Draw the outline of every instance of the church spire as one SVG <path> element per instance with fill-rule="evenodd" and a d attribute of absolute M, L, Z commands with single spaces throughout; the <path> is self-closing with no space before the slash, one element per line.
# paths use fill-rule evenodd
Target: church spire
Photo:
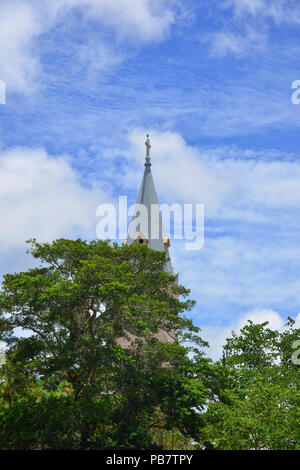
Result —
<path fill-rule="evenodd" d="M 150 152 L 151 144 L 149 134 L 147 134 L 145 143 L 146 147 L 146 153 L 144 174 L 138 195 L 135 210 L 129 228 L 128 236 L 124 243 L 126 244 L 137 243 L 144 244 L 154 250 L 167 253 L 168 259 L 163 268 L 164 271 L 172 275 L 176 275 L 173 269 L 169 255 L 170 242 L 169 237 L 165 235 L 162 220 L 162 215 L 160 210 L 155 186 L 151 170 Z M 153 336 L 164 343 L 173 342 L 176 338 L 176 332 L 170 331 L 160 328 L 158 332 Z M 136 336 L 128 332 L 126 337 L 117 338 L 117 343 L 123 348 L 129 348 Z"/>
<path fill-rule="evenodd" d="M 149 134 L 147 134 L 145 143 L 146 147 L 146 151 L 145 168 L 143 177 L 137 199 L 137 207 L 130 226 L 135 225 L 140 234 L 136 237 L 131 238 L 128 233 L 127 243 L 131 243 L 135 242 L 147 244 L 151 249 L 158 251 L 166 251 L 169 256 L 169 252 L 168 249 L 170 245 L 169 237 L 165 235 L 163 226 L 162 215 L 159 209 L 159 204 L 151 169 L 150 153 L 151 145 Z M 144 206 L 147 210 L 146 211 L 145 217 L 141 217 L 139 223 L 135 224 L 135 220 L 140 214 L 140 205 Z M 173 274 L 173 269 L 170 259 L 166 264 L 165 268 L 167 272 Z"/>

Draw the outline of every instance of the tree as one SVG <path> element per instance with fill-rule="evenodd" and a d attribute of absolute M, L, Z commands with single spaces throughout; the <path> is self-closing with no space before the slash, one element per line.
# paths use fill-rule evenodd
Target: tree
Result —
<path fill-rule="evenodd" d="M 262 449 L 279 450 L 300 449 L 300 409 L 299 366 L 292 361 L 293 351 L 293 342 L 300 337 L 300 329 L 294 328 L 295 322 L 289 317 L 285 329 L 282 333 L 267 328 L 268 323 L 256 324 L 250 321 L 238 334 L 233 332 L 232 337 L 228 339 L 224 348 L 226 354 L 219 368 L 223 369 L 223 376 L 227 377 L 222 383 L 218 395 L 215 400 L 211 402 L 205 414 L 206 424 L 202 432 L 202 441 L 207 446 L 217 449 L 247 450 L 252 449 Z"/>
<path fill-rule="evenodd" d="M 150 428 L 156 425 L 158 413 L 162 417 L 166 430 L 176 427 L 182 434 L 198 439 L 203 422 L 201 413 L 207 394 L 207 388 L 201 379 L 203 370 L 207 363 L 201 348 L 207 344 L 198 337 L 198 330 L 184 313 L 192 308 L 194 302 L 187 298 L 189 291 L 176 283 L 176 278 L 163 271 L 167 254 L 154 251 L 144 246 L 134 244 L 121 247 L 106 242 L 59 239 L 51 243 L 40 244 L 35 240 L 30 241 L 30 253 L 41 262 L 40 266 L 24 272 L 5 275 L 0 294 L 0 315 L 1 339 L 7 343 L 7 361 L 1 369 L 2 380 L 0 402 L 0 447 L 6 449 L 24 448 L 29 449 L 54 448 L 155 448 Z M 154 337 L 160 329 L 177 332 L 177 339 L 172 343 L 163 344 Z M 117 342 L 120 337 L 132 338 L 130 348 L 121 348 Z M 30 337 L 19 337 L 14 330 L 20 327 L 30 333 Z M 16 377 L 23 386 L 16 387 Z M 194 358 L 190 359 L 190 352 L 194 352 Z"/>

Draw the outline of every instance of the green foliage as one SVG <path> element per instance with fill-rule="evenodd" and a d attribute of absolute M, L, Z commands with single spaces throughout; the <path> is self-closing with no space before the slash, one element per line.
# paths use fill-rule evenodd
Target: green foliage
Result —
<path fill-rule="evenodd" d="M 295 339 L 300 337 L 300 329 L 294 328 L 294 321 L 289 318 L 284 332 L 280 333 L 267 328 L 267 323 L 255 325 L 251 321 L 241 330 L 240 334 L 233 333 L 232 338 L 228 339 L 225 348 L 227 358 L 218 367 L 223 370 L 223 374 L 226 378 L 219 389 L 216 399 L 210 403 L 204 417 L 206 424 L 202 432 L 201 440 L 204 447 L 217 449 L 246 450 L 256 449 L 283 450 L 300 449 L 300 412 L 299 365 L 293 363 L 292 358 L 293 350 L 292 346 Z"/>
<path fill-rule="evenodd" d="M 270 382 L 268 378 L 258 374 L 256 381 L 250 382 L 247 390 L 238 390 L 227 392 L 231 404 L 217 403 L 211 404 L 206 415 L 207 424 L 202 434 L 202 439 L 211 442 L 216 449 L 244 450 L 264 450 L 288 450 L 300 448 L 300 411 L 300 393 L 295 387 L 286 387 Z"/>
<path fill-rule="evenodd" d="M 163 271 L 166 255 L 135 244 L 121 247 L 104 242 L 60 239 L 53 242 L 41 244 L 32 239 L 30 253 L 43 264 L 29 271 L 4 276 L 0 297 L 0 318 L 1 338 L 8 346 L 5 365 L 1 369 L 0 414 L 0 448 L 5 449 L 63 449 L 156 448 L 157 444 L 151 433 L 154 417 L 160 409 L 167 429 L 177 428 L 179 433 L 199 438 L 202 422 L 201 414 L 208 392 L 203 383 L 201 371 L 207 362 L 200 349 L 206 344 L 198 337 L 198 330 L 184 314 L 192 308 L 193 302 L 187 298 L 189 291 L 176 283 L 176 278 Z M 176 342 L 163 344 L 155 336 L 162 329 L 176 332 Z M 18 337 L 14 330 L 20 327 L 30 333 L 30 337 Z M 119 338 L 131 338 L 130 347 L 124 349 L 119 344 Z M 193 360 L 189 353 L 199 350 Z M 192 347 L 181 346 L 190 342 Z"/>
<path fill-rule="evenodd" d="M 266 323 L 257 325 L 250 321 L 239 333 L 233 332 L 224 348 L 224 357 L 215 363 L 204 357 L 203 349 L 207 344 L 199 336 L 199 330 L 186 315 L 194 304 L 188 297 L 189 291 L 163 270 L 167 254 L 153 251 L 143 245 L 113 246 L 106 242 L 59 239 L 51 243 L 41 244 L 32 239 L 30 253 L 42 263 L 38 268 L 5 276 L 0 290 L 0 340 L 7 344 L 6 360 L 0 369 L 0 449 L 268 449 L 300 449 L 300 421 L 299 366 L 293 361 L 294 343 L 300 339 L 300 331 L 290 317 L 283 332 L 272 331 Z M 176 340 L 172 343 L 163 343 L 156 338 L 160 330 L 176 332 Z M 16 327 L 27 331 L 27 337 L 18 337 Z M 129 347 L 120 347 L 120 338 L 128 340 Z"/>

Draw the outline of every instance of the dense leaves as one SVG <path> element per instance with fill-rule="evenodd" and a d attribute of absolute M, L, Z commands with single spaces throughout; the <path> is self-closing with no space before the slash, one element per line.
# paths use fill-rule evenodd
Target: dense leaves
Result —
<path fill-rule="evenodd" d="M 295 321 L 289 318 L 284 332 L 280 333 L 267 327 L 267 323 L 257 324 L 249 321 L 239 334 L 233 333 L 232 337 L 228 339 L 225 348 L 226 354 L 223 359 L 223 364 L 219 366 L 223 371 L 226 378 L 222 383 L 217 398 L 211 402 L 205 415 L 206 425 L 202 431 L 202 442 L 208 447 L 218 449 L 256 449 L 287 450 L 300 449 L 300 369 L 298 364 L 293 361 L 293 342 L 300 337 L 300 329 L 294 328 Z"/>
<path fill-rule="evenodd" d="M 4 276 L 0 298 L 1 320 L 1 338 L 8 346 L 6 361 L 2 369 L 0 430 L 0 447 L 5 449 L 78 448 L 155 448 L 151 429 L 162 419 L 166 429 L 177 428 L 184 435 L 199 437 L 202 424 L 201 412 L 208 392 L 201 379 L 200 368 L 207 363 L 201 352 L 192 360 L 188 353 L 205 345 L 197 334 L 198 330 L 183 313 L 191 309 L 193 302 L 187 299 L 188 291 L 177 283 L 177 279 L 163 271 L 166 255 L 135 244 L 121 247 L 100 241 L 87 242 L 62 239 L 49 243 L 41 244 L 31 240 L 31 254 L 43 264 L 39 267 L 23 272 Z M 155 337 L 160 330 L 176 332 L 174 343 L 163 343 Z M 127 338 L 131 347 L 121 348 L 119 338 Z M 20 327 L 26 332 L 27 338 L 16 334 Z M 186 347 L 189 342 L 193 344 L 192 348 Z"/>
<path fill-rule="evenodd" d="M 204 356 L 203 349 L 207 344 L 199 336 L 199 330 L 186 315 L 194 304 L 188 297 L 189 291 L 178 284 L 176 277 L 165 273 L 166 254 L 153 251 L 143 245 L 116 246 L 104 241 L 62 240 L 41 244 L 32 239 L 29 252 L 42 264 L 25 272 L 5 275 L 0 292 L 0 339 L 6 343 L 6 358 L 0 369 L 0 449 L 9 449 L 268 449 L 300 449 L 300 434 L 299 351 L 294 350 L 300 339 L 300 331 L 290 317 L 284 330 L 280 332 L 270 329 L 267 323 L 257 324 L 251 322 L 227 339 L 222 360 L 214 363 Z M 176 339 L 172 342 L 161 342 L 156 335 L 163 331 L 170 331 Z"/>

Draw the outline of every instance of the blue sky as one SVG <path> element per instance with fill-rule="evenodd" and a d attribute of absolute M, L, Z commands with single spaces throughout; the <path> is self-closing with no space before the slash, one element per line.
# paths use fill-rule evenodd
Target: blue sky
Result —
<path fill-rule="evenodd" d="M 0 105 L 0 198 L 1 202 L 0 265 L 1 273 L 26 269 L 32 262 L 25 253 L 25 240 L 32 236 L 44 241 L 63 236 L 93 239 L 96 235 L 96 208 L 101 203 L 117 201 L 118 196 L 127 194 L 131 203 L 135 201 L 142 176 L 146 133 L 151 132 L 153 173 L 161 203 L 203 203 L 205 207 L 205 245 L 200 252 L 186 252 L 182 242 L 170 240 L 173 265 L 197 302 L 192 315 L 212 344 L 212 354 L 217 354 L 225 336 L 249 318 L 261 321 L 267 318 L 274 327 L 281 328 L 287 315 L 296 318 L 300 309 L 300 252 L 299 248 L 300 184 L 299 137 L 300 107 L 292 103 L 292 82 L 300 78 L 299 61 L 300 39 L 300 3 L 295 0 L 114 0 L 11 0 L 0 4 L 0 79 L 7 83 L 6 105 Z"/>

